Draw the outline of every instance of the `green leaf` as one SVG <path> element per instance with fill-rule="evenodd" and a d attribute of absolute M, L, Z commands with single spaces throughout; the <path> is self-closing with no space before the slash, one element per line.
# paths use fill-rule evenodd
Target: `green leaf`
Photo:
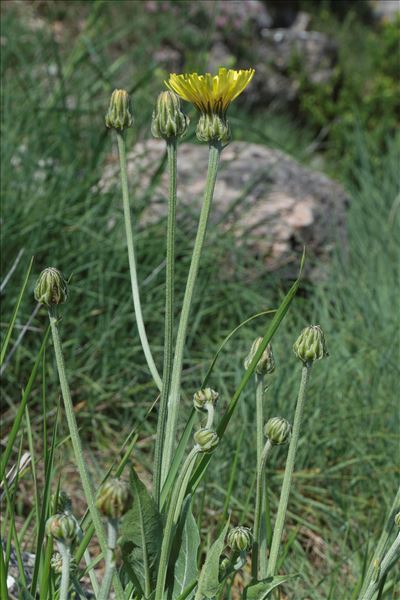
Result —
<path fill-rule="evenodd" d="M 195 600 L 213 599 L 217 595 L 220 589 L 221 585 L 219 577 L 220 558 L 225 546 L 225 539 L 229 525 L 229 519 L 218 538 L 211 547 L 207 553 L 206 559 L 201 571 Z"/>
<path fill-rule="evenodd" d="M 297 575 L 290 575 L 286 576 L 279 576 L 269 577 L 259 582 L 250 585 L 245 588 L 244 593 L 243 600 L 265 600 L 269 597 L 271 592 L 276 588 L 282 584 L 286 582 Z"/>
<path fill-rule="evenodd" d="M 183 507 L 181 520 L 182 522 L 182 532 L 180 538 L 180 543 L 174 570 L 174 581 L 172 595 L 173 600 L 177 600 L 192 583 L 198 579 L 197 557 L 200 544 L 200 535 L 196 521 L 193 516 L 191 508 L 191 503 L 192 497 L 188 496 Z"/>
<path fill-rule="evenodd" d="M 149 594 L 156 575 L 158 560 L 161 546 L 163 525 L 161 517 L 151 496 L 132 468 L 130 479 L 134 498 L 132 507 L 123 517 L 120 530 L 122 537 L 121 546 L 122 554 L 127 573 L 134 572 L 147 598 Z"/>

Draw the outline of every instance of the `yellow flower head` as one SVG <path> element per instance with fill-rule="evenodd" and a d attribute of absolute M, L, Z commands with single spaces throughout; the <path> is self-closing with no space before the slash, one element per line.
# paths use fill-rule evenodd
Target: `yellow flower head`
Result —
<path fill-rule="evenodd" d="M 255 73 L 254 69 L 242 70 L 238 71 L 224 68 L 219 68 L 218 74 L 213 76 L 209 73 L 200 76 L 196 73 L 188 74 L 171 74 L 168 82 L 164 82 L 170 90 L 175 92 L 183 99 L 190 102 L 203 114 L 217 114 L 224 117 L 227 109 L 232 101 L 240 95 L 250 82 Z"/>

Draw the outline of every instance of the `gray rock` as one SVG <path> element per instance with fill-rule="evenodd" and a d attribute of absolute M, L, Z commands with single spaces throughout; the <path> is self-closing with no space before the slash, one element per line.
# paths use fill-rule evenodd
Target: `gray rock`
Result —
<path fill-rule="evenodd" d="M 314 279 L 321 276 L 321 263 L 328 260 L 335 245 L 346 243 L 345 224 L 347 197 L 342 187 L 324 175 L 303 166 L 283 152 L 260 145 L 241 142 L 233 142 L 223 150 L 210 221 L 222 231 L 232 229 L 238 242 L 265 264 L 266 270 L 279 270 L 283 276 L 292 276 L 297 272 L 302 247 L 306 245 L 309 258 L 318 258 L 318 268 L 312 269 L 312 260 L 308 261 L 308 275 Z M 168 176 L 165 170 L 148 198 L 146 192 L 165 155 L 165 143 L 155 140 L 137 144 L 128 157 L 128 176 L 138 199 L 146 197 L 145 207 L 140 216 L 141 227 L 165 218 Z M 185 143 L 178 148 L 178 219 L 182 219 L 190 211 L 197 211 L 201 204 L 207 165 L 208 152 L 207 146 Z M 118 163 L 114 161 L 105 167 L 104 175 L 94 191 L 100 193 L 119 186 Z"/>

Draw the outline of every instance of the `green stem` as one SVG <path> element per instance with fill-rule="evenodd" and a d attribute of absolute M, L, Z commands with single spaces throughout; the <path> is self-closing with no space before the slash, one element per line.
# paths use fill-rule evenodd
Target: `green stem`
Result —
<path fill-rule="evenodd" d="M 365 593 L 369 585 L 374 574 L 374 566 L 382 560 L 383 553 L 388 540 L 394 526 L 394 520 L 395 516 L 400 509 L 400 488 L 399 486 L 394 500 L 385 521 L 385 525 L 375 549 L 373 556 L 366 573 L 360 592 L 360 598 L 364 592 Z"/>
<path fill-rule="evenodd" d="M 199 220 L 197 233 L 192 256 L 186 287 L 178 330 L 171 380 L 171 385 L 168 403 L 168 414 L 166 428 L 166 435 L 163 450 L 162 485 L 166 479 L 171 461 L 176 435 L 176 431 L 180 398 L 180 391 L 183 357 L 185 343 L 190 312 L 195 285 L 197 277 L 202 250 L 205 238 L 210 210 L 216 181 L 221 151 L 220 143 L 210 144 L 207 178 L 203 203 Z"/>
<path fill-rule="evenodd" d="M 156 591 L 154 600 L 164 600 L 165 596 L 164 589 L 169 559 L 173 531 L 175 526 L 178 521 L 183 501 L 185 497 L 187 487 L 196 458 L 199 452 L 197 444 L 189 453 L 183 465 L 181 472 L 176 481 L 174 486 L 168 511 L 166 523 L 163 536 L 158 573 L 157 578 Z"/>
<path fill-rule="evenodd" d="M 279 549 L 282 537 L 286 515 L 295 461 L 302 419 L 305 400 L 305 394 L 308 381 L 312 366 L 312 363 L 308 363 L 303 366 L 301 380 L 295 413 L 291 439 L 289 447 L 282 487 L 274 531 L 272 541 L 267 574 L 269 576 L 274 576 L 276 571 Z"/>
<path fill-rule="evenodd" d="M 124 216 L 130 275 L 135 315 L 140 339 L 147 363 L 155 383 L 161 392 L 162 386 L 162 382 L 155 364 L 153 358 L 147 337 L 142 314 L 137 273 L 135 253 L 133 240 L 128 187 L 127 173 L 126 152 L 125 138 L 123 132 L 117 132 L 117 137 L 120 165 L 120 169 Z"/>
<path fill-rule="evenodd" d="M 113 575 L 115 571 L 115 551 L 118 534 L 118 520 L 109 518 L 108 521 L 108 547 L 106 557 L 105 571 L 98 597 L 98 600 L 108 600 L 110 593 L 110 591 Z"/>
<path fill-rule="evenodd" d="M 158 507 L 160 503 L 160 499 L 162 476 L 162 457 L 168 409 L 168 398 L 171 378 L 173 351 L 174 299 L 174 272 L 175 250 L 176 204 L 176 193 L 177 185 L 176 181 L 177 167 L 177 142 L 175 137 L 167 141 L 167 147 L 169 182 L 166 255 L 166 290 L 165 313 L 164 353 L 163 376 L 155 449 L 154 470 L 154 498 Z"/>
<path fill-rule="evenodd" d="M 65 545 L 64 543 L 59 541 L 58 546 L 62 560 L 61 584 L 60 585 L 59 600 L 68 600 L 68 596 L 70 576 L 70 569 L 71 555 L 69 546 Z"/>
<path fill-rule="evenodd" d="M 400 533 L 399 533 L 381 562 L 374 566 L 376 567 L 377 573 L 376 577 L 370 582 L 366 591 L 360 598 L 360 600 L 373 600 L 374 595 L 378 592 L 381 582 L 386 576 L 389 570 L 400 557 Z"/>
<path fill-rule="evenodd" d="M 257 455 L 257 465 L 260 465 L 264 442 L 264 412 L 263 408 L 264 398 L 264 375 L 256 373 L 255 377 L 256 383 L 256 414 Z M 262 485 L 262 489 L 258 493 L 260 494 L 259 501 L 262 508 L 260 518 L 260 526 L 258 540 L 258 547 L 260 567 L 260 577 L 262 578 L 266 577 L 267 561 L 267 547 L 266 524 L 266 517 L 264 509 L 266 493 L 265 485 Z"/>
<path fill-rule="evenodd" d="M 78 469 L 89 510 L 102 552 L 105 557 L 107 550 L 107 544 L 101 520 L 95 504 L 95 500 L 88 471 L 86 466 L 73 408 L 69 385 L 67 380 L 61 342 L 58 329 L 58 320 L 53 306 L 49 310 L 49 317 L 60 384 L 71 440 Z M 117 574 L 114 578 L 114 583 L 115 589 L 119 598 L 123 597 L 122 587 Z"/>
<path fill-rule="evenodd" d="M 256 501 L 253 534 L 252 565 L 252 577 L 254 582 L 257 581 L 258 575 L 260 558 L 263 534 L 265 538 L 265 526 L 263 531 L 262 523 L 263 509 L 263 496 L 266 464 L 272 445 L 268 439 L 262 450 L 258 464 L 256 491 Z"/>
<path fill-rule="evenodd" d="M 92 587 L 95 597 L 97 597 L 98 591 L 98 584 L 97 579 L 95 573 L 93 569 L 89 569 L 88 572 Z M 79 522 L 72 513 L 69 513 L 74 520 L 76 524 L 78 533 L 78 539 L 80 543 L 84 536 L 82 529 Z M 83 555 L 87 567 L 91 566 L 92 561 L 89 550 L 86 548 Z"/>

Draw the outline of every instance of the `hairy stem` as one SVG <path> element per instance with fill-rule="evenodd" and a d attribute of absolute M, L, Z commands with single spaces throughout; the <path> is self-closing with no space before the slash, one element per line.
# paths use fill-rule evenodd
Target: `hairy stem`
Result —
<path fill-rule="evenodd" d="M 108 547 L 106 557 L 106 562 L 104 575 L 98 597 L 98 600 L 108 600 L 113 576 L 115 569 L 115 551 L 118 534 L 118 520 L 109 518 L 108 521 Z"/>
<path fill-rule="evenodd" d="M 88 471 L 86 466 L 74 412 L 70 390 L 67 378 L 58 327 L 58 320 L 54 308 L 49 308 L 49 317 L 59 378 L 62 395 L 72 444 L 79 473 L 90 514 L 100 546 L 104 556 L 106 556 L 107 548 L 107 544 L 104 531 L 100 517 L 95 504 L 95 499 Z M 114 578 L 114 583 L 118 598 L 122 598 L 122 587 L 117 574 Z"/>
<path fill-rule="evenodd" d="M 165 312 L 164 357 L 162 386 L 155 448 L 154 471 L 154 496 L 155 502 L 159 507 L 160 499 L 161 484 L 165 479 L 166 475 L 162 478 L 162 457 L 168 409 L 168 399 L 171 377 L 173 353 L 174 299 L 174 272 L 175 250 L 176 204 L 176 193 L 177 185 L 176 181 L 177 167 L 177 142 L 175 138 L 167 141 L 167 148 L 169 183 L 166 251 L 166 289 Z"/>
<path fill-rule="evenodd" d="M 263 536 L 265 537 L 265 528 L 262 527 L 263 519 L 263 505 L 265 473 L 266 464 L 272 445 L 268 439 L 262 450 L 258 464 L 256 491 L 256 501 L 253 534 L 252 565 L 252 575 L 253 581 L 257 581 L 258 575 Z"/>
<path fill-rule="evenodd" d="M 376 573 L 375 577 L 370 582 L 365 593 L 360 598 L 360 600 L 372 600 L 379 589 L 382 581 L 386 576 L 389 570 L 400 557 L 400 533 L 399 533 L 383 559 L 375 565 Z"/>
<path fill-rule="evenodd" d="M 69 546 L 60 541 L 59 540 L 58 546 L 62 560 L 62 564 L 61 581 L 59 595 L 59 600 L 68 600 L 68 596 L 70 577 L 70 569 L 71 555 Z"/>
<path fill-rule="evenodd" d="M 160 392 L 162 388 L 162 382 L 154 361 L 148 341 L 143 318 L 140 298 L 136 264 L 135 250 L 133 240 L 128 188 L 125 138 L 123 132 L 117 132 L 117 137 L 120 165 L 121 184 L 122 190 L 123 205 L 125 226 L 129 265 L 132 293 L 137 326 L 141 343 L 150 372 Z"/>
<path fill-rule="evenodd" d="M 171 379 L 171 385 L 168 402 L 168 414 L 166 428 L 166 434 L 163 451 L 162 485 L 166 479 L 171 461 L 175 441 L 180 399 L 180 390 L 184 349 L 190 312 L 199 265 L 207 228 L 208 220 L 217 176 L 221 147 L 220 143 L 210 144 L 207 178 L 205 191 L 192 258 L 187 281 L 178 331 Z"/>
<path fill-rule="evenodd" d="M 257 422 L 256 426 L 257 434 L 257 465 L 260 466 L 264 443 L 264 411 L 263 407 L 264 397 L 264 375 L 256 373 L 255 377 L 256 383 L 256 418 Z M 266 485 L 262 484 L 260 492 L 257 487 L 257 494 L 261 494 L 259 498 L 261 510 L 258 540 L 257 541 L 258 545 L 260 576 L 262 578 L 266 577 L 267 563 L 267 546 L 266 523 L 265 505 L 266 489 Z M 265 483 L 265 478 L 262 479 Z"/>
<path fill-rule="evenodd" d="M 178 522 L 183 501 L 185 497 L 187 487 L 199 449 L 197 444 L 189 453 L 182 467 L 182 469 L 176 481 L 174 486 L 168 511 L 166 523 L 163 536 L 158 573 L 157 578 L 156 591 L 154 600 L 164 600 L 165 596 L 164 589 L 167 571 L 171 545 L 174 528 Z"/>
<path fill-rule="evenodd" d="M 291 439 L 289 447 L 282 487 L 274 531 L 272 541 L 267 573 L 269 577 L 275 575 L 277 564 L 279 549 L 282 537 L 286 515 L 295 461 L 301 426 L 302 419 L 305 400 L 305 393 L 311 370 L 312 363 L 308 363 L 303 366 L 301 380 L 295 413 Z"/>

